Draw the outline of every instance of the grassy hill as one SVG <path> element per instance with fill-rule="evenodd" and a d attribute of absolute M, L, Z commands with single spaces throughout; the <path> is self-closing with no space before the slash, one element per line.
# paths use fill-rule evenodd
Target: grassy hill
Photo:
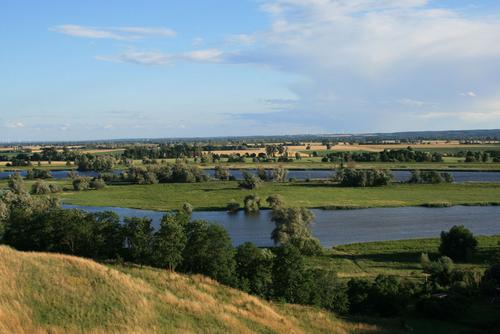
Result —
<path fill-rule="evenodd" d="M 340 319 L 329 313 L 306 307 L 271 303 L 219 284 L 203 276 L 188 276 L 146 267 L 106 266 L 86 259 L 58 254 L 19 252 L 4 246 L 0 246 L 0 333 L 170 333 L 174 332 L 189 333 L 306 333 L 361 333 L 378 332 L 376 325 L 355 323 Z"/>

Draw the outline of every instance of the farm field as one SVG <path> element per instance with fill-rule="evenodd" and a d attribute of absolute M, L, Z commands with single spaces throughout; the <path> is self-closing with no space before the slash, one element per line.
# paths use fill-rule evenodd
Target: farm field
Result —
<path fill-rule="evenodd" d="M 313 208 L 325 208 L 346 207 L 350 208 L 416 206 L 435 203 L 439 204 L 444 203 L 454 205 L 464 204 L 473 205 L 500 204 L 500 184 L 460 184 L 414 185 L 394 184 L 386 187 L 366 188 L 343 188 L 319 182 L 273 183 L 267 183 L 257 190 L 242 190 L 238 188 L 237 182 L 228 181 L 224 182 L 214 182 L 178 184 L 130 185 L 120 185 L 110 186 L 98 191 L 66 192 L 61 194 L 61 199 L 68 204 L 95 206 L 109 206 L 135 208 L 140 209 L 163 210 L 178 209 L 185 202 L 191 203 L 196 210 L 224 210 L 228 202 L 234 199 L 242 203 L 244 197 L 250 194 L 256 194 L 264 200 L 268 196 L 274 194 L 281 194 L 289 205 Z"/>

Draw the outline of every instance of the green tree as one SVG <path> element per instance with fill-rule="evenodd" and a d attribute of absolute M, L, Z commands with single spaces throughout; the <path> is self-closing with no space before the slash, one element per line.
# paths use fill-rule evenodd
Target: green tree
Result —
<path fill-rule="evenodd" d="M 243 178 L 244 179 L 239 182 L 239 186 L 240 188 L 249 189 L 255 189 L 259 188 L 262 182 L 262 180 L 258 177 L 251 173 L 247 171 L 243 171 Z"/>
<path fill-rule="evenodd" d="M 273 261 L 272 275 L 273 279 L 273 294 L 275 298 L 283 300 L 290 303 L 307 304 L 310 299 L 310 283 L 307 276 L 303 258 L 299 250 L 291 244 L 288 243 L 275 249 L 275 254 L 276 256 Z"/>
<path fill-rule="evenodd" d="M 183 254 L 182 270 L 189 272 L 202 274 L 211 277 L 224 284 L 233 285 L 236 283 L 235 276 L 235 267 L 234 250 L 232 246 L 230 237 L 225 229 L 218 225 L 211 225 L 206 221 L 199 220 L 190 222 L 186 227 L 187 241 Z"/>
<path fill-rule="evenodd" d="M 279 182 L 281 183 L 286 182 L 286 179 L 288 174 L 288 170 L 284 168 L 281 165 L 273 170 L 272 177 L 275 182 Z"/>
<path fill-rule="evenodd" d="M 229 171 L 226 167 L 219 165 L 218 164 L 215 168 L 215 178 L 221 180 L 226 181 L 230 179 L 230 175 Z"/>
<path fill-rule="evenodd" d="M 314 220 L 314 215 L 309 209 L 304 208 L 277 207 L 273 209 L 271 219 L 275 224 L 275 228 L 272 232 L 271 237 L 276 244 L 284 244 L 291 243 L 300 250 L 303 254 L 312 255 L 319 254 L 321 251 L 321 247 L 318 240 L 313 237 L 310 230 L 310 226 Z"/>
<path fill-rule="evenodd" d="M 463 226 L 453 226 L 449 232 L 441 231 L 441 243 L 439 249 L 440 253 L 445 256 L 449 257 L 455 261 L 465 261 L 469 259 L 476 252 L 478 243 L 477 239 L 473 236 L 472 232 Z"/>
<path fill-rule="evenodd" d="M 278 194 L 273 194 L 275 195 L 271 195 L 266 198 L 266 201 L 271 208 L 273 209 L 281 207 L 284 207 L 286 203 L 285 202 L 284 198 L 280 195 Z"/>
<path fill-rule="evenodd" d="M 36 195 L 43 195 L 50 194 L 51 192 L 49 185 L 47 185 L 44 181 L 40 180 L 34 183 L 31 188 L 31 194 Z"/>
<path fill-rule="evenodd" d="M 175 219 L 170 219 L 170 216 L 165 216 L 160 225 L 160 229 L 155 233 L 154 238 L 153 252 L 154 256 L 154 264 L 157 266 L 174 270 L 181 263 L 183 258 L 182 254 L 186 245 L 187 239 L 183 224 Z"/>
<path fill-rule="evenodd" d="M 23 180 L 19 173 L 15 173 L 10 176 L 8 183 L 8 186 L 10 190 L 17 194 L 21 194 L 26 193 L 26 191 Z"/>
<path fill-rule="evenodd" d="M 272 287 L 272 271 L 273 255 L 268 249 L 260 249 L 252 243 L 247 242 L 236 248 L 236 271 L 238 278 L 240 288 L 245 291 L 262 297 L 267 297 Z"/>
<path fill-rule="evenodd" d="M 246 213 L 251 214 L 259 212 L 261 203 L 260 197 L 256 195 L 247 195 L 244 199 L 244 208 Z"/>
<path fill-rule="evenodd" d="M 153 229 L 151 225 L 152 220 L 148 218 L 130 217 L 126 217 L 124 220 L 124 224 L 123 228 L 125 237 L 125 241 L 129 256 L 132 261 L 139 264 L 149 264 L 151 260 L 153 239 Z"/>

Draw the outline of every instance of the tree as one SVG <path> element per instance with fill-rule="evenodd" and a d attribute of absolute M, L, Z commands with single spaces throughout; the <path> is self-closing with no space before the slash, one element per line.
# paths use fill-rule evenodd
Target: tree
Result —
<path fill-rule="evenodd" d="M 88 177 L 77 177 L 73 179 L 72 184 L 75 191 L 77 191 L 88 190 L 90 187 L 90 180 L 92 180 Z"/>
<path fill-rule="evenodd" d="M 335 272 L 324 270 L 314 270 L 312 274 L 313 285 L 310 294 L 310 304 L 338 313 L 347 313 L 349 310 L 349 301 L 345 285 L 340 283 Z"/>
<path fill-rule="evenodd" d="M 8 186 L 10 190 L 17 194 L 27 193 L 26 192 L 23 180 L 19 173 L 15 173 L 10 176 L 8 183 Z"/>
<path fill-rule="evenodd" d="M 275 182 L 279 182 L 281 183 L 286 182 L 286 180 L 288 173 L 287 169 L 286 169 L 281 166 L 279 166 L 273 170 L 272 177 Z"/>
<path fill-rule="evenodd" d="M 93 189 L 98 190 L 102 189 L 106 187 L 106 185 L 105 181 L 101 178 L 93 178 L 89 183 L 89 188 Z"/>
<path fill-rule="evenodd" d="M 272 275 L 273 279 L 273 293 L 275 298 L 283 300 L 290 303 L 307 304 L 310 298 L 310 288 L 306 273 L 305 266 L 302 256 L 297 248 L 288 243 L 275 249 L 275 254 L 276 256 L 273 261 Z"/>
<path fill-rule="evenodd" d="M 130 257 L 133 262 L 140 264 L 149 264 L 151 261 L 153 234 L 153 229 L 151 225 L 152 219 L 135 217 L 126 217 L 124 220 L 124 226 L 123 226 L 125 238 L 125 243 Z"/>
<path fill-rule="evenodd" d="M 51 192 L 50 186 L 45 183 L 45 182 L 40 180 L 41 181 L 37 181 L 32 185 L 31 190 L 31 194 L 36 195 L 43 195 L 50 194 Z"/>
<path fill-rule="evenodd" d="M 223 180 L 225 181 L 230 179 L 230 174 L 228 169 L 227 168 L 220 165 L 217 165 L 215 168 L 215 173 L 214 175 L 216 179 Z"/>
<path fill-rule="evenodd" d="M 182 223 L 174 219 L 169 216 L 165 216 L 161 221 L 160 228 L 154 235 L 154 243 L 153 248 L 154 264 L 157 266 L 167 268 L 170 270 L 174 270 L 182 261 L 183 257 L 182 255 L 187 241 L 187 237 Z"/>
<path fill-rule="evenodd" d="M 239 182 L 239 186 L 240 188 L 249 189 L 256 189 L 260 186 L 262 182 L 260 178 L 259 178 L 253 174 L 247 171 L 243 171 L 243 178 L 244 179 Z"/>
<path fill-rule="evenodd" d="M 234 250 L 232 246 L 230 237 L 225 229 L 218 225 L 210 225 L 207 221 L 199 220 L 190 222 L 186 227 L 187 243 L 183 253 L 182 270 L 189 272 L 202 274 L 211 277 L 224 284 L 235 285 L 235 267 Z"/>
<path fill-rule="evenodd" d="M 236 271 L 239 282 L 239 287 L 244 291 L 263 297 L 268 297 L 272 284 L 272 262 L 274 256 L 268 249 L 261 249 L 251 243 L 247 242 L 237 247 L 235 259 L 236 259 Z"/>
<path fill-rule="evenodd" d="M 260 197 L 256 195 L 247 195 L 244 199 L 244 208 L 246 213 L 250 214 L 259 212 L 261 203 Z"/>
<path fill-rule="evenodd" d="M 477 239 L 473 236 L 472 232 L 463 226 L 453 226 L 449 232 L 441 231 L 441 243 L 439 249 L 440 253 L 445 256 L 449 257 L 455 261 L 465 261 L 469 259 L 476 252 L 478 243 Z"/>
<path fill-rule="evenodd" d="M 305 208 L 295 208 L 277 207 L 273 209 L 271 219 L 275 224 L 275 228 L 272 232 L 271 237 L 276 244 L 284 244 L 291 243 L 305 254 L 310 255 L 319 254 L 321 251 L 321 247 L 318 240 L 311 236 L 310 226 L 314 219 L 314 214 L 309 210 Z"/>
<path fill-rule="evenodd" d="M 275 195 L 271 195 L 266 198 L 266 201 L 271 208 L 274 209 L 279 207 L 283 207 L 285 206 L 285 202 L 284 198 L 281 195 L 277 194 L 273 194 Z"/>
<path fill-rule="evenodd" d="M 93 258 L 110 259 L 116 258 L 122 253 L 125 240 L 124 232 L 120 221 L 120 217 L 115 212 L 106 211 L 90 214 L 94 218 L 90 220 L 92 223 L 92 246 L 90 250 L 93 252 L 92 256 Z"/>
<path fill-rule="evenodd" d="M 191 217 L 193 211 L 193 207 L 190 203 L 186 202 L 184 203 L 183 204 L 181 212 L 182 210 L 182 212 L 190 217 Z"/>
<path fill-rule="evenodd" d="M 335 176 L 334 180 L 339 182 L 340 186 L 347 187 L 367 187 L 384 186 L 389 184 L 392 179 L 392 175 L 390 171 L 384 170 L 378 170 L 374 169 L 366 170 L 360 170 L 352 168 L 341 168 Z"/>
<path fill-rule="evenodd" d="M 239 204 L 236 200 L 232 199 L 227 205 L 226 207 L 228 212 L 233 213 L 239 211 L 240 207 L 240 202 Z"/>

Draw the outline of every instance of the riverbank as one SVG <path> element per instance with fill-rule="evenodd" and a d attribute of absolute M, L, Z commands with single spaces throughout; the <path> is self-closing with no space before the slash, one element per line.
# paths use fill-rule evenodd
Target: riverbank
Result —
<path fill-rule="evenodd" d="M 61 194 L 61 198 L 65 203 L 70 204 L 89 206 L 101 206 L 122 207 L 162 211 L 176 209 L 186 202 L 192 204 L 195 210 L 203 211 L 218 210 L 225 210 L 227 203 L 233 200 L 243 203 L 243 198 L 250 194 L 256 194 L 261 198 L 263 207 L 267 206 L 265 200 L 269 195 L 280 194 L 289 205 L 311 208 L 336 209 L 386 207 L 425 206 L 480 205 L 500 205 L 500 184 L 494 183 L 480 183 L 421 185 L 395 184 L 385 187 L 363 188 L 344 188 L 320 182 L 264 183 L 262 187 L 256 190 L 243 190 L 238 188 L 237 182 L 231 181 L 216 181 L 200 183 L 137 185 L 123 185 L 109 186 L 99 191 L 65 192 Z"/>

